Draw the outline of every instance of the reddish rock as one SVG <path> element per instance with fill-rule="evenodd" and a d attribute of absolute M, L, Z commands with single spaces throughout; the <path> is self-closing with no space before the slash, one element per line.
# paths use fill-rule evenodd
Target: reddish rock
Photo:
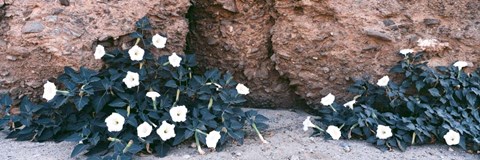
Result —
<path fill-rule="evenodd" d="M 139 19 L 147 15 L 151 20 L 155 33 L 159 33 L 168 37 L 167 47 L 156 54 L 165 54 L 173 52 L 182 53 L 185 47 L 186 35 L 188 31 L 188 24 L 185 16 L 190 5 L 189 0 L 153 0 L 137 1 L 131 0 L 119 1 L 91 0 L 69 1 L 68 7 L 58 2 L 47 2 L 43 0 L 17 0 L 13 1 L 7 1 L 5 6 L 0 7 L 0 57 L 16 57 L 15 61 L 0 58 L 0 65 L 1 71 L 10 71 L 8 77 L 1 79 L 12 83 L 0 83 L 0 90 L 14 86 L 18 86 L 26 81 L 31 83 L 42 82 L 49 78 L 55 77 L 62 71 L 64 66 L 78 67 L 84 65 L 95 68 L 101 67 L 102 62 L 93 58 L 94 47 L 100 42 L 105 45 L 125 46 L 129 47 L 131 43 L 126 35 L 135 30 L 134 23 Z M 24 87 L 21 92 L 26 93 L 33 87 Z M 35 89 L 36 95 L 43 89 Z"/>

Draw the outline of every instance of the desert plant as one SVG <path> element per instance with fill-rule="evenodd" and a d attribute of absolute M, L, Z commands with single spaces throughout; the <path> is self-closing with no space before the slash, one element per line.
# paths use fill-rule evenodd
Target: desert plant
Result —
<path fill-rule="evenodd" d="M 27 97 L 23 98 L 20 104 L 20 113 L 15 115 L 9 114 L 8 109 L 13 103 L 8 96 L 3 96 L 1 105 L 7 107 L 7 115 L 1 119 L 0 124 L 8 124 L 11 131 L 7 138 L 15 138 L 19 140 L 29 140 L 41 142 L 49 140 L 62 141 L 72 141 L 78 143 L 71 155 L 73 157 L 88 150 L 86 155 L 93 158 L 118 159 L 128 159 L 140 152 L 155 154 L 159 156 L 165 156 L 171 147 L 187 140 L 194 139 L 199 153 L 204 154 L 202 143 L 213 150 L 220 149 L 226 142 L 233 141 L 242 144 L 245 135 L 244 126 L 249 125 L 255 130 L 262 142 L 266 143 L 259 131 L 268 127 L 265 123 L 268 119 L 254 111 L 244 112 L 240 107 L 246 100 L 243 96 L 249 94 L 249 89 L 243 84 L 237 83 L 229 72 L 223 74 L 217 69 L 211 69 L 201 74 L 195 73 L 196 63 L 194 55 L 178 55 L 174 53 L 169 56 L 160 56 L 156 61 L 150 50 L 165 48 L 167 38 L 157 34 L 149 38 L 152 28 L 147 18 L 143 18 L 136 23 L 137 31 L 129 35 L 137 40 L 132 48 L 128 50 L 114 49 L 107 52 L 102 45 L 96 46 L 95 59 L 102 59 L 105 63 L 104 67 L 98 71 L 82 67 L 77 71 L 69 67 L 65 67 L 64 72 L 57 79 L 58 83 L 47 82 L 44 86 L 44 92 L 43 97 L 48 101 L 37 104 L 32 103 Z"/>
<path fill-rule="evenodd" d="M 463 61 L 459 61 L 449 67 L 443 66 L 432 68 L 422 61 L 422 52 L 415 53 L 411 52 L 403 53 L 404 58 L 389 71 L 399 80 L 392 80 L 387 76 L 381 78 L 375 85 L 366 80 L 358 80 L 349 88 L 349 92 L 357 96 L 353 100 L 342 105 L 333 102 L 319 110 L 319 117 L 313 124 L 308 118 L 304 123 L 307 130 L 310 126 L 315 129 L 314 135 L 323 132 L 325 126 L 337 126 L 342 131 L 341 136 L 348 139 L 352 138 L 363 139 L 374 144 L 383 150 L 390 150 L 394 148 L 405 150 L 408 146 L 418 144 L 426 144 L 438 142 L 444 142 L 449 145 L 457 145 L 470 152 L 478 152 L 480 148 L 480 118 L 478 109 L 480 104 L 480 67 L 469 74 L 461 70 L 469 64 Z M 328 139 L 332 134 L 325 134 Z M 318 121 L 321 125 L 314 125 Z"/>

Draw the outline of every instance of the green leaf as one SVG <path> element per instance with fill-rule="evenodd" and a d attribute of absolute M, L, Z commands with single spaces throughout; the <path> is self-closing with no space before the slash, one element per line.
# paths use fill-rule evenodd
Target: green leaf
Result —
<path fill-rule="evenodd" d="M 109 106 L 116 107 L 123 107 L 127 106 L 127 103 L 125 102 L 121 99 L 118 98 L 108 104 Z"/>
<path fill-rule="evenodd" d="M 474 94 L 469 92 L 469 93 L 466 94 L 466 98 L 468 102 L 471 106 L 475 106 L 475 104 L 477 96 Z"/>
<path fill-rule="evenodd" d="M 441 96 L 438 89 L 434 88 L 432 88 L 428 90 L 431 95 L 435 97 L 441 97 Z"/>
<path fill-rule="evenodd" d="M 177 88 L 178 87 L 175 81 L 174 80 L 170 80 L 166 82 L 165 86 L 168 87 L 173 88 Z"/>
<path fill-rule="evenodd" d="M 88 97 L 80 96 L 79 97 L 75 97 L 74 99 L 74 103 L 78 111 L 80 111 L 87 105 L 89 101 Z"/>
<path fill-rule="evenodd" d="M 160 157 L 165 157 L 167 155 L 170 148 L 170 146 L 166 143 L 162 143 L 158 144 L 155 148 L 156 154 Z"/>
<path fill-rule="evenodd" d="M 74 150 L 72 151 L 71 156 L 72 158 L 76 156 L 87 149 L 89 146 L 84 144 L 77 144 L 79 145 L 75 146 Z"/>
<path fill-rule="evenodd" d="M 99 95 L 94 97 L 92 103 L 95 110 L 97 112 L 101 111 L 103 108 L 107 103 L 110 99 L 110 95 L 106 92 L 105 91 L 103 95 Z"/>

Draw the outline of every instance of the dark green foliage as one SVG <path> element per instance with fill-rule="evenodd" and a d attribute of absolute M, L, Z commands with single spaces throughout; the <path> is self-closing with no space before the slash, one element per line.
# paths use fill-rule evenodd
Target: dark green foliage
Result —
<path fill-rule="evenodd" d="M 422 53 L 410 54 L 391 69 L 392 76 L 397 79 L 389 82 L 388 87 L 380 87 L 365 80 L 358 80 L 349 88 L 349 92 L 359 96 L 353 110 L 338 104 L 333 105 L 337 112 L 328 107 L 324 107 L 320 110 L 319 121 L 326 125 L 342 126 L 343 138 L 364 139 L 384 150 L 395 148 L 405 150 L 408 146 L 416 144 L 426 144 L 438 142 L 444 142 L 443 136 L 451 129 L 461 134 L 459 146 L 464 149 L 475 152 L 480 150 L 480 118 L 479 114 L 480 94 L 480 68 L 470 73 L 466 73 L 453 66 L 447 67 L 443 66 L 431 68 L 421 61 Z M 378 124 L 388 126 L 392 129 L 393 136 L 383 141 L 375 137 Z"/>
<path fill-rule="evenodd" d="M 243 142 L 244 135 L 243 126 L 255 123 L 263 129 L 267 127 L 265 117 L 256 113 L 252 117 L 251 110 L 247 115 L 238 107 L 247 100 L 242 95 L 238 94 L 235 88 L 237 84 L 230 73 L 223 74 L 217 69 L 211 69 L 202 74 L 195 74 L 196 60 L 194 55 L 181 56 L 181 67 L 174 67 L 168 63 L 168 56 L 162 56 L 155 60 L 149 49 L 155 49 L 151 43 L 151 38 L 147 38 L 146 33 L 150 33 L 151 27 L 147 18 L 143 18 L 135 24 L 138 30 L 130 35 L 134 38 L 138 38 L 139 43 L 145 51 L 143 61 L 132 61 L 129 56 L 128 51 L 116 49 L 106 53 L 113 56 L 104 56 L 105 67 L 98 71 L 82 67 L 77 71 L 69 67 L 65 67 L 64 73 L 57 78 L 57 86 L 61 91 L 52 100 L 38 104 L 31 103 L 28 98 L 24 97 L 20 105 L 20 115 L 7 115 L 12 102 L 8 96 L 0 96 L 0 107 L 6 114 L 0 121 L 0 125 L 4 125 L 11 121 L 9 138 L 15 138 L 19 140 L 45 141 L 49 140 L 62 141 L 71 141 L 79 144 L 73 150 L 71 157 L 84 153 L 92 159 L 129 159 L 136 153 L 149 151 L 161 157 L 166 156 L 171 147 L 192 138 L 195 132 L 201 131 L 207 133 L 213 130 L 221 131 L 222 137 L 219 142 L 219 147 L 230 141 Z M 138 137 L 136 128 L 140 123 L 147 122 L 160 126 L 163 120 L 175 125 L 176 137 L 163 142 L 156 132 L 155 126 L 150 135 L 144 139 Z M 113 112 L 120 113 L 126 120 L 121 132 L 109 132 L 104 120 Z M 169 112 L 171 108 L 178 105 L 185 105 L 188 109 L 187 118 L 185 122 L 176 123 L 172 121 Z M 128 89 L 122 80 L 128 71 L 139 73 L 141 85 Z M 162 95 L 154 101 L 145 95 L 149 91 L 156 91 Z M 200 142 L 205 142 L 205 136 L 201 136 Z M 157 109 L 152 106 L 154 102 Z"/>

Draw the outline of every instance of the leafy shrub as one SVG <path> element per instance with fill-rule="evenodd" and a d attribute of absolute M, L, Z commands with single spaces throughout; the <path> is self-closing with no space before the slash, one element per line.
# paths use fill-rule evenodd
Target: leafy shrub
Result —
<path fill-rule="evenodd" d="M 65 67 L 64 73 L 57 78 L 64 90 L 58 90 L 54 83 L 48 82 L 44 85 L 44 92 L 43 97 L 48 101 L 38 104 L 31 103 L 27 97 L 23 98 L 20 104 L 20 115 L 10 115 L 8 110 L 12 103 L 11 99 L 5 95 L 0 104 L 6 108 L 6 115 L 0 120 L 0 125 L 9 124 L 11 131 L 7 138 L 15 138 L 19 140 L 29 140 L 41 142 L 49 140 L 60 141 L 71 141 L 79 143 L 74 149 L 71 155 L 73 157 L 87 150 L 86 155 L 97 159 L 102 157 L 106 159 L 130 158 L 137 153 L 142 152 L 165 156 L 171 147 L 193 138 L 197 145 L 198 152 L 204 154 L 200 144 L 204 144 L 213 149 L 221 149 L 224 144 L 230 141 L 235 141 L 242 144 L 245 134 L 243 130 L 245 125 L 250 125 L 256 132 L 262 141 L 266 143 L 259 131 L 267 128 L 267 118 L 254 111 L 243 112 L 239 107 L 245 100 L 244 95 L 248 94 L 249 90 L 245 85 L 235 82 L 230 72 L 223 74 L 217 69 L 208 70 L 202 74 L 193 73 L 196 68 L 195 55 L 178 56 L 174 53 L 170 56 L 162 56 L 155 60 L 150 50 L 165 47 L 166 38 L 159 35 L 148 38 L 146 33 L 151 33 L 151 27 L 147 18 L 143 18 L 136 23 L 137 31 L 130 35 L 138 40 L 130 50 L 122 50 L 116 49 L 108 52 L 100 45 L 96 48 L 95 58 L 104 60 L 105 65 L 101 70 L 96 71 L 82 67 L 77 71 L 69 67 Z"/>
<path fill-rule="evenodd" d="M 398 81 L 390 81 L 388 75 L 381 79 L 375 85 L 366 80 L 358 80 L 349 88 L 349 92 L 358 95 L 353 100 L 342 105 L 336 103 L 324 104 L 331 107 L 323 107 L 319 111 L 319 117 L 316 121 L 321 122 L 321 126 L 314 125 L 308 118 L 304 123 L 306 131 L 310 126 L 315 129 L 314 135 L 321 133 L 326 125 L 340 128 L 342 137 L 347 138 L 365 139 L 366 141 L 374 144 L 383 150 L 389 150 L 397 148 L 403 151 L 410 145 L 440 142 L 445 142 L 449 145 L 457 145 L 470 152 L 478 152 L 480 148 L 480 116 L 478 111 L 480 103 L 480 68 L 470 73 L 465 73 L 461 68 L 468 66 L 466 62 L 460 61 L 449 67 L 441 66 L 432 69 L 422 61 L 422 52 L 405 54 L 404 59 L 399 62 L 390 71 Z M 331 133 L 325 134 L 327 138 L 334 137 Z"/>

